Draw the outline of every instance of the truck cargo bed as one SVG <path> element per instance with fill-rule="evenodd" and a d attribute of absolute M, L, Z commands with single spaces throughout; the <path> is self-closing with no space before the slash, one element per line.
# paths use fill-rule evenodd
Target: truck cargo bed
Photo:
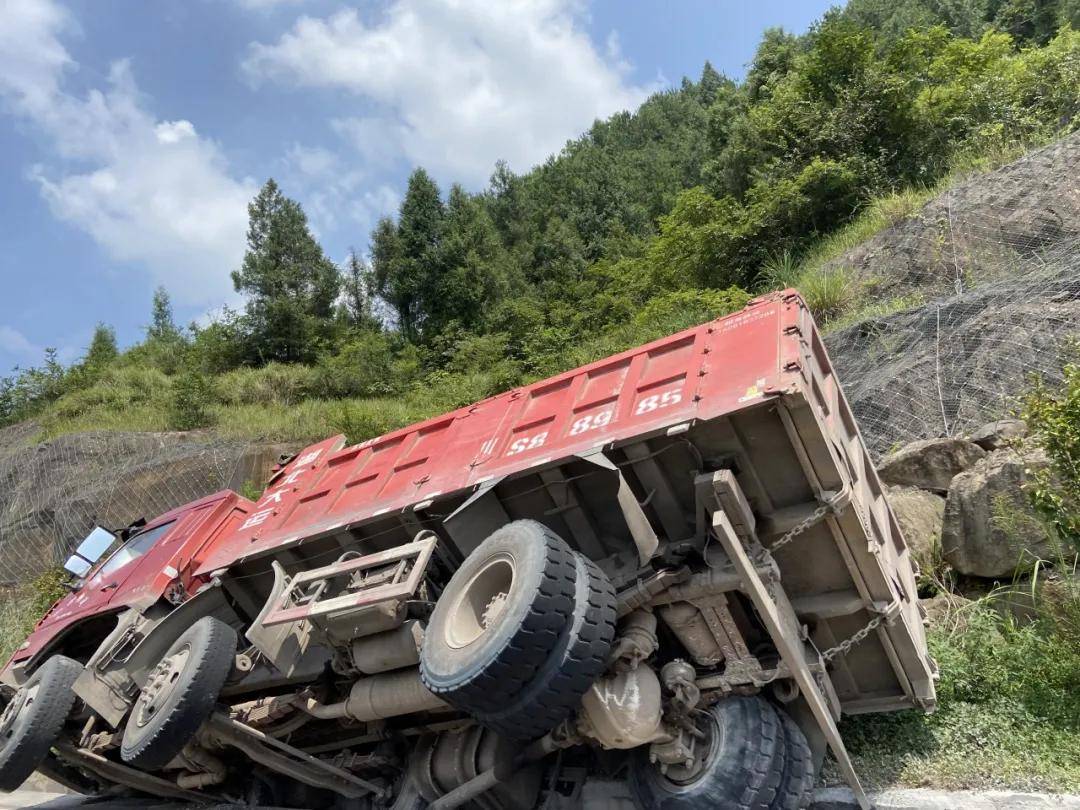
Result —
<path fill-rule="evenodd" d="M 862 643 L 832 658 L 831 681 L 843 710 L 848 713 L 934 706 L 934 667 L 928 657 L 910 555 L 808 310 L 797 294 L 790 290 L 756 299 L 744 311 L 351 447 L 339 436 L 308 448 L 276 475 L 246 522 L 202 563 L 198 573 L 243 576 L 265 594 L 271 588 L 270 557 L 297 571 L 329 563 L 346 548 L 374 554 L 410 542 L 421 528 L 438 534 L 437 562 L 451 570 L 493 529 L 519 517 L 542 521 L 591 558 L 603 562 L 614 582 L 629 581 L 649 559 L 691 541 L 703 531 L 696 480 L 716 470 L 730 470 L 753 512 L 757 536 L 766 549 L 827 503 L 835 507 L 775 552 L 782 588 L 819 651 L 834 647 L 880 616 L 882 621 Z"/>

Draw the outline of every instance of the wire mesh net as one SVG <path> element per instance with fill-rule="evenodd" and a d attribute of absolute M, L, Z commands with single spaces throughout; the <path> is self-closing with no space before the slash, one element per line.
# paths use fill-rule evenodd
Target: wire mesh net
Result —
<path fill-rule="evenodd" d="M 0 586 L 24 583 L 53 565 L 61 564 L 96 524 L 116 530 L 141 517 L 150 518 L 225 488 L 237 490 L 264 480 L 284 447 L 220 439 L 207 434 L 100 432 L 73 434 L 38 443 L 39 428 L 31 423 L 0 429 Z"/>
<path fill-rule="evenodd" d="M 827 334 L 826 343 L 864 435 L 875 456 L 914 439 L 962 435 L 1010 411 L 1035 374 L 1052 383 L 1059 378 L 1070 338 L 1080 335 L 1080 132 L 1005 167 L 961 183 L 830 264 L 824 272 L 847 291 L 860 290 L 878 305 L 876 313 Z M 39 442 L 36 425 L 17 425 L 0 430 L 0 585 L 18 584 L 63 561 L 95 524 L 116 529 L 140 517 L 151 517 L 224 488 L 239 489 L 249 482 L 261 484 L 280 453 L 298 448 L 215 438 L 212 434 L 85 433 Z"/>
<path fill-rule="evenodd" d="M 937 197 L 912 216 L 884 231 L 825 268 L 844 286 L 869 285 L 881 313 L 826 335 L 826 344 L 864 436 L 875 456 L 918 438 L 965 435 L 985 423 L 1013 413 L 1036 376 L 1051 385 L 1060 380 L 1063 364 L 1080 332 L 1080 132 L 991 173 L 973 177 Z"/>

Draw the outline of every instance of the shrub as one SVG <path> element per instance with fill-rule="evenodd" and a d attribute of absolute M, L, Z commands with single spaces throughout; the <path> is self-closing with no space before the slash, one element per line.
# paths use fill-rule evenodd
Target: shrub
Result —
<path fill-rule="evenodd" d="M 838 318 L 854 304 L 858 294 L 854 274 L 846 268 L 834 267 L 825 267 L 806 272 L 796 282 L 796 287 L 803 296 L 808 306 L 820 324 L 826 324 Z"/>
<path fill-rule="evenodd" d="M 634 314 L 633 324 L 639 330 L 640 342 L 653 339 L 694 326 L 741 309 L 750 299 L 750 295 L 739 287 L 730 287 L 722 290 L 706 289 L 680 290 L 659 295 L 651 299 Z"/>
<path fill-rule="evenodd" d="M 273 404 L 293 405 L 310 396 L 316 389 L 316 371 L 311 367 L 299 365 L 287 365 L 274 362 L 260 368 L 241 368 L 223 374 L 216 378 L 214 388 L 217 401 L 227 405 Z"/>
<path fill-rule="evenodd" d="M 374 400 L 355 400 L 333 405 L 329 415 L 332 432 L 344 434 L 351 445 L 380 436 L 425 418 L 428 414 L 421 411 L 414 411 L 407 407 L 399 408 L 387 407 L 386 401 Z"/>
<path fill-rule="evenodd" d="M 379 332 L 365 332 L 345 343 L 336 354 L 323 356 L 318 360 L 313 383 L 318 395 L 328 398 L 385 396 L 401 392 L 410 380 L 399 378 L 400 369 L 395 367 L 391 341 L 386 334 Z"/>
<path fill-rule="evenodd" d="M 60 567 L 48 569 L 33 580 L 0 596 L 0 662 L 6 662 L 15 649 L 33 629 L 35 625 L 54 602 L 66 594 L 64 583 L 68 578 L 67 573 Z"/>
<path fill-rule="evenodd" d="M 191 430 L 210 425 L 213 420 L 209 409 L 212 399 L 212 389 L 205 377 L 194 371 L 188 370 L 177 376 L 173 382 L 172 396 L 168 412 L 168 425 L 173 430 Z"/>
<path fill-rule="evenodd" d="M 1064 366 L 1061 387 L 1055 390 L 1039 380 L 1026 398 L 1022 414 L 1037 442 L 1045 449 L 1050 461 L 1049 469 L 1033 471 L 1029 494 L 1037 511 L 1047 522 L 1061 540 L 1080 550 L 1080 343 L 1071 348 L 1076 358 Z"/>

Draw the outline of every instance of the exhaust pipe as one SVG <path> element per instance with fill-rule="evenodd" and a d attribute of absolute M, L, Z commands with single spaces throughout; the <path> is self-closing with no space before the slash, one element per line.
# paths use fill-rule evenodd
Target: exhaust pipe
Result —
<path fill-rule="evenodd" d="M 351 688 L 349 698 L 345 701 L 332 704 L 321 704 L 314 700 L 297 697 L 296 704 L 299 709 L 319 719 L 338 719 L 346 717 L 359 722 L 366 722 L 425 711 L 431 711 L 448 707 L 445 701 L 428 691 L 421 681 L 419 669 L 408 669 L 384 673 L 359 680 Z"/>

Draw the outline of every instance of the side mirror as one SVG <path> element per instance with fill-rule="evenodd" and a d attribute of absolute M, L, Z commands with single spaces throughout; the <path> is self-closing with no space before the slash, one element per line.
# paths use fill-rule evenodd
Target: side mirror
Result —
<path fill-rule="evenodd" d="M 81 578 L 92 569 L 92 564 L 85 559 L 77 555 L 73 555 L 65 562 L 63 567 L 69 572 L 73 574 L 77 577 Z"/>
<path fill-rule="evenodd" d="M 95 527 L 93 531 L 82 541 L 75 551 L 76 555 L 91 564 L 96 563 L 117 540 L 116 535 L 101 527 Z"/>

